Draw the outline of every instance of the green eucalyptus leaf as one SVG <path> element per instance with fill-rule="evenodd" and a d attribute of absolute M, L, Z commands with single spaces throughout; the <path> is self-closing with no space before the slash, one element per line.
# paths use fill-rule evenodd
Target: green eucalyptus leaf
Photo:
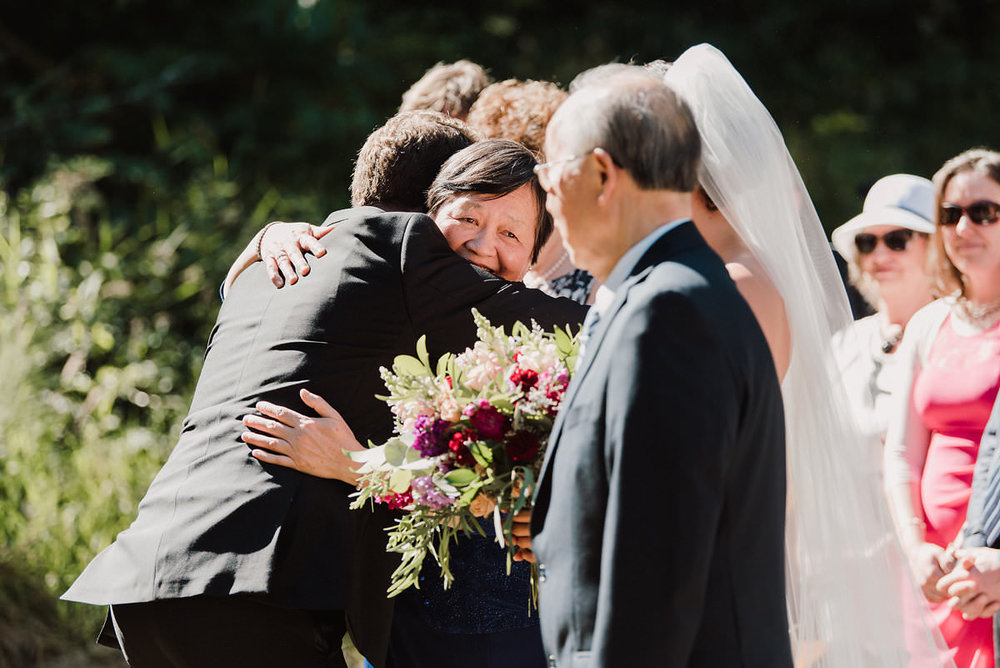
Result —
<path fill-rule="evenodd" d="M 418 340 L 417 345 L 417 357 L 424 367 L 429 371 L 431 368 L 429 357 L 426 344 L 426 335 L 422 335 Z"/>
<path fill-rule="evenodd" d="M 384 449 L 385 459 L 387 463 L 394 467 L 402 466 L 406 461 L 410 448 L 398 438 L 394 438 L 386 443 Z"/>
<path fill-rule="evenodd" d="M 409 487 L 413 476 L 410 470 L 402 469 L 398 469 L 394 471 L 390 477 L 389 484 L 390 488 L 393 492 L 400 493 L 405 492 Z"/>
<path fill-rule="evenodd" d="M 428 371 L 421 361 L 413 356 L 405 355 L 399 355 L 395 357 L 393 364 L 393 370 L 398 376 L 406 375 L 418 377 L 427 375 Z"/>
<path fill-rule="evenodd" d="M 554 334 L 556 347 L 564 356 L 570 354 L 572 351 L 572 341 L 568 334 L 561 329 L 557 327 Z"/>
<path fill-rule="evenodd" d="M 512 412 L 514 409 L 514 404 L 506 395 L 498 394 L 489 398 L 489 403 L 502 412 Z"/>
<path fill-rule="evenodd" d="M 487 444 L 481 441 L 477 441 L 472 443 L 468 446 L 470 451 L 477 463 L 484 467 L 488 467 L 493 461 L 493 451 Z"/>
<path fill-rule="evenodd" d="M 435 375 L 439 377 L 446 375 L 450 375 L 449 371 L 452 364 L 451 360 L 455 357 L 449 353 L 448 354 L 442 355 L 437 362 Z"/>
<path fill-rule="evenodd" d="M 466 468 L 458 468 L 447 473 L 444 477 L 448 482 L 458 487 L 462 487 L 468 485 L 478 478 L 477 474 L 474 470 Z"/>

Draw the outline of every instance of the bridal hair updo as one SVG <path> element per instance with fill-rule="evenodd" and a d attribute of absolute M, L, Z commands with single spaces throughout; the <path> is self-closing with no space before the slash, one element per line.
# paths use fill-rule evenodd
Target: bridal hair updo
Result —
<path fill-rule="evenodd" d="M 478 134 L 464 122 L 438 112 L 424 111 L 398 113 L 370 135 L 360 151 L 355 166 L 350 190 L 352 206 L 378 206 L 390 210 L 423 212 L 425 204 L 426 192 L 446 160 L 457 152 L 473 144 L 478 138 Z"/>
<path fill-rule="evenodd" d="M 934 186 L 935 225 L 936 229 L 932 235 L 929 264 L 936 287 L 943 296 L 957 292 L 966 297 L 966 286 L 963 274 L 954 264 L 945 251 L 941 229 L 942 203 L 945 190 L 952 179 L 959 174 L 970 171 L 979 173 L 1000 185 L 1000 153 L 983 148 L 968 149 L 947 161 L 931 179 Z"/>
<path fill-rule="evenodd" d="M 534 173 L 536 161 L 532 153 L 524 146 L 514 141 L 505 139 L 486 139 L 478 142 L 458 152 L 446 161 L 427 193 L 427 212 L 432 217 L 443 206 L 454 198 L 463 195 L 476 195 L 491 199 L 497 199 L 511 193 L 527 184 L 533 195 L 538 213 L 535 225 L 535 238 L 531 253 L 531 261 L 535 262 L 542 247 L 552 233 L 553 222 L 545 207 L 545 195 Z"/>

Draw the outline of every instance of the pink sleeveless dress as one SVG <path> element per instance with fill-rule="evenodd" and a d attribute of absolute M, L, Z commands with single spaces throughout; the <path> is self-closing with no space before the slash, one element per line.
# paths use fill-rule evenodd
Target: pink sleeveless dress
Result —
<path fill-rule="evenodd" d="M 931 347 L 927 360 L 914 385 L 913 396 L 914 407 L 931 433 L 920 485 L 927 541 L 946 547 L 957 535 L 965 520 L 976 458 L 982 433 L 990 414 L 1000 386 L 1000 323 L 983 332 L 970 336 L 961 336 L 955 332 L 949 315 Z M 930 606 L 957 668 L 994 668 L 992 620 L 987 618 L 968 621 L 942 603 Z"/>

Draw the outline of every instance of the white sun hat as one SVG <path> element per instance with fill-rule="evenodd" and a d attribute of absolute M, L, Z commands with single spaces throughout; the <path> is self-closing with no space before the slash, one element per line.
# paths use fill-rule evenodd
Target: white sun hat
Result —
<path fill-rule="evenodd" d="M 854 241 L 856 234 L 867 227 L 879 225 L 895 226 L 929 234 L 934 231 L 934 196 L 932 182 L 925 178 L 908 174 L 893 174 L 879 179 L 870 189 L 865 199 L 862 212 L 833 231 L 832 242 L 837 251 L 847 259 L 853 258 L 856 252 Z"/>

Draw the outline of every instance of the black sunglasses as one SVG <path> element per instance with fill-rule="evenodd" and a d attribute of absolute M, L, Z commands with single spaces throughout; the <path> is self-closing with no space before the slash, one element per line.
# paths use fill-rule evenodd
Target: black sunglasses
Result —
<path fill-rule="evenodd" d="M 964 213 L 972 223 L 978 225 L 988 225 L 996 222 L 1000 217 L 1000 204 L 986 200 L 976 202 L 966 207 L 950 204 L 941 205 L 940 225 L 947 226 L 957 225 Z"/>
<path fill-rule="evenodd" d="M 855 236 L 854 240 L 856 248 L 859 254 L 864 255 L 872 253 L 875 249 L 879 240 L 882 240 L 888 249 L 895 252 L 899 252 L 904 251 L 914 234 L 913 230 L 903 228 L 890 231 L 880 236 L 869 233 L 860 233 Z"/>

